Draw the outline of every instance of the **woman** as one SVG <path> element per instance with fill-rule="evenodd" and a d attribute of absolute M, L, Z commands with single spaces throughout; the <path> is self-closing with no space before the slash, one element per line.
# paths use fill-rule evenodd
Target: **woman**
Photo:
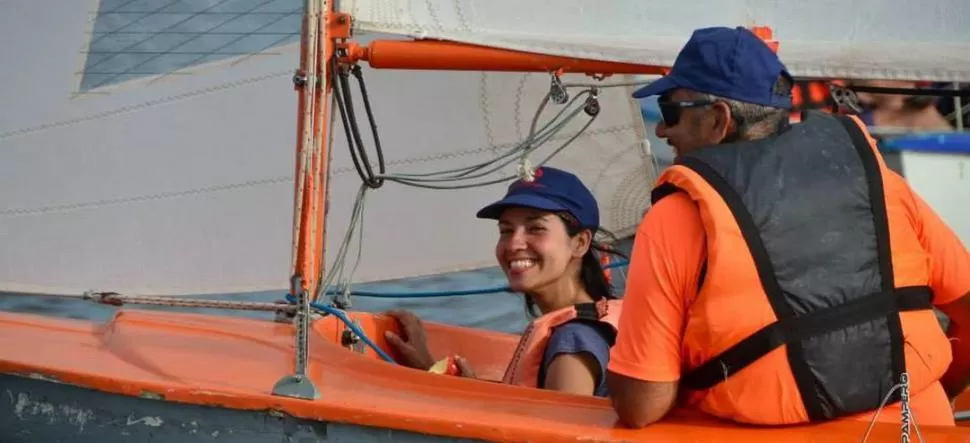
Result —
<path fill-rule="evenodd" d="M 495 250 L 496 259 L 507 277 L 511 290 L 525 295 L 527 313 L 534 318 L 524 333 L 505 375 L 503 382 L 584 395 L 607 396 L 605 377 L 610 348 L 614 342 L 621 303 L 614 295 L 594 249 L 613 253 L 593 243 L 593 236 L 599 228 L 598 206 L 592 194 L 575 175 L 555 168 L 545 167 L 536 170 L 534 181 L 520 180 L 510 185 L 505 198 L 482 209 L 476 214 L 480 218 L 498 220 L 499 236 Z M 405 338 L 388 331 L 385 337 L 404 359 L 403 364 L 427 371 L 435 362 L 428 350 L 423 329 L 415 316 L 407 312 L 391 311 L 401 324 Z M 465 359 L 457 357 L 458 375 L 474 377 L 474 373 Z"/>

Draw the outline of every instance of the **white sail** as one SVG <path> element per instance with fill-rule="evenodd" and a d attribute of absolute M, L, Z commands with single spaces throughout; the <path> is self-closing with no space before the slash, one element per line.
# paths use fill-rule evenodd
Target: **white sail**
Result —
<path fill-rule="evenodd" d="M 0 86 L 0 271 L 0 291 L 75 293 L 89 289 L 158 294 L 198 294 L 286 288 L 290 267 L 296 101 L 290 78 L 298 63 L 298 32 L 303 0 L 259 0 L 174 2 L 103 0 L 92 10 L 89 2 L 7 2 L 0 6 L 0 57 L 5 61 Z M 365 76 L 391 172 L 430 172 L 489 160 L 526 136 L 532 115 L 549 86 L 549 75 L 376 71 L 365 68 Z M 494 223 L 473 218 L 475 210 L 504 194 L 504 184 L 461 191 L 426 191 L 389 182 L 368 196 L 364 222 L 366 239 L 355 281 L 413 276 L 493 265 Z M 649 185 L 653 178 L 638 106 L 629 99 L 630 87 L 601 90 L 602 112 L 592 126 L 551 163 L 578 173 L 597 193 L 607 228 L 629 235 L 647 205 Z M 335 135 L 328 230 L 328 262 L 345 232 L 360 179 L 352 167 L 340 124 Z M 585 120 L 579 117 L 558 135 L 560 143 L 573 134 Z M 555 141 L 531 157 L 537 163 L 554 147 Z M 368 131 L 362 111 L 358 113 L 363 131 Z M 507 175 L 516 172 L 512 164 L 500 172 Z"/>
<path fill-rule="evenodd" d="M 508 0 L 428 0 L 424 1 L 392 0 L 340 0 L 337 4 L 341 11 L 351 14 L 359 30 L 418 36 L 558 55 L 669 66 L 694 29 L 709 26 L 770 26 L 780 44 L 779 55 L 795 76 L 816 77 L 966 81 L 970 74 L 970 3 L 964 0 L 848 0 L 729 0 L 682 2 L 638 0 L 615 0 L 607 2 L 594 2 L 587 0 L 528 1 Z"/>
<path fill-rule="evenodd" d="M 198 294 L 286 288 L 290 270 L 296 101 L 290 78 L 298 63 L 298 39 L 303 0 L 102 0 L 98 2 L 4 2 L 0 8 L 0 56 L 4 62 L 0 88 L 0 291 L 75 293 L 91 288 L 157 294 Z M 356 41 L 410 35 L 554 54 L 606 60 L 669 65 L 693 28 L 714 25 L 765 25 L 773 27 L 784 59 L 795 75 L 943 80 L 970 79 L 970 4 L 960 0 L 819 2 L 739 0 L 680 4 L 623 0 L 603 5 L 569 0 L 553 2 L 341 0 L 338 7 L 354 16 Z M 459 167 L 493 159 L 527 136 L 532 115 L 549 88 L 548 74 L 370 70 L 363 69 L 391 173 L 422 173 Z M 368 194 L 364 220 L 365 240 L 354 280 L 360 282 L 438 273 L 493 265 L 494 223 L 475 219 L 474 211 L 504 194 L 504 184 L 464 190 L 423 190 L 391 182 Z M 621 235 L 630 235 L 647 204 L 654 172 L 638 105 L 629 98 L 631 86 L 600 90 L 601 113 L 591 127 L 550 163 L 578 173 L 598 197 L 605 227 Z M 340 123 L 335 127 L 327 238 L 330 264 L 347 229 L 359 181 L 351 163 Z M 585 123 L 582 114 L 530 159 L 536 163 Z M 369 131 L 361 107 L 356 108 L 362 131 Z M 590 81 L 582 76 L 564 78 L 565 82 Z M 515 174 L 510 164 L 499 175 Z"/>
<path fill-rule="evenodd" d="M 252 18 L 240 13 L 248 8 L 210 2 L 31 2 L 17 1 L 0 4 L 0 59 L 4 60 L 0 84 L 0 269 L 0 291 L 75 293 L 88 289 L 112 289 L 158 293 L 201 293 L 286 287 L 289 259 L 296 100 L 290 79 L 298 60 L 300 5 L 266 4 L 256 17 L 280 19 L 263 34 L 252 36 Z M 267 47 L 274 39 L 289 45 L 273 46 L 256 56 L 244 52 Z M 206 35 L 196 32 L 223 23 Z"/>

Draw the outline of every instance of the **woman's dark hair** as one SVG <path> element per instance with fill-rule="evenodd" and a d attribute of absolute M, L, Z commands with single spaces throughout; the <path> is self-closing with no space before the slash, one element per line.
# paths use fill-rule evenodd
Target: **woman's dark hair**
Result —
<path fill-rule="evenodd" d="M 921 95 L 917 95 L 915 96 L 910 96 L 904 99 L 904 105 L 907 109 L 914 110 L 923 110 L 936 105 L 938 101 L 938 97 Z"/>
<path fill-rule="evenodd" d="M 614 293 L 614 289 L 606 277 L 606 273 L 600 261 L 600 254 L 609 254 L 618 256 L 626 259 L 626 255 L 610 247 L 592 241 L 591 245 L 582 258 L 580 270 L 580 281 L 587 293 L 596 301 L 603 299 L 614 299 L 618 298 Z M 569 236 L 574 237 L 589 228 L 581 228 L 575 218 L 570 213 L 557 213 L 565 225 Z M 527 294 L 525 295 L 526 311 L 530 316 L 535 317 L 539 315 L 533 298 Z"/>

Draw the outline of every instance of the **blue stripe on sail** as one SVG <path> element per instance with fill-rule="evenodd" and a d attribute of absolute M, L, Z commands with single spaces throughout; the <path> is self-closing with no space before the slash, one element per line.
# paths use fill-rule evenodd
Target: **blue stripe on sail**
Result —
<path fill-rule="evenodd" d="M 276 47 L 299 41 L 304 0 L 203 0 L 181 1 L 133 0 L 101 0 L 91 34 L 79 90 L 84 92 L 134 79 L 168 74 L 206 63 L 263 52 Z"/>

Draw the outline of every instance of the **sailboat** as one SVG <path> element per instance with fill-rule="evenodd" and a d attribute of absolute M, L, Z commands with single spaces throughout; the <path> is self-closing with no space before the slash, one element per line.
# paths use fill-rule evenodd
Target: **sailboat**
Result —
<path fill-rule="evenodd" d="M 0 313 L 0 436 L 4 442 L 227 441 L 428 441 L 820 441 L 900 438 L 900 424 L 842 420 L 802 426 L 757 428 L 729 423 L 680 409 L 645 430 L 620 426 L 607 400 L 504 385 L 500 380 L 518 339 L 516 334 L 425 322 L 434 355 L 461 354 L 475 366 L 479 381 L 408 369 L 394 363 L 382 333 L 398 327 L 390 317 L 347 309 L 357 283 L 473 269 L 491 265 L 492 225 L 464 221 L 477 207 L 501 193 L 505 183 L 543 163 L 569 169 L 591 185 L 603 209 L 606 229 L 619 238 L 630 237 L 647 206 L 650 186 L 657 173 L 638 104 L 629 98 L 641 75 L 662 75 L 693 28 L 714 24 L 770 26 L 794 75 L 813 78 L 913 78 L 952 82 L 970 78 L 970 8 L 955 1 L 786 2 L 729 0 L 703 5 L 624 1 L 594 7 L 588 2 L 309 0 L 294 13 L 294 0 L 176 1 L 103 0 L 92 16 L 83 4 L 6 3 L 2 14 L 3 58 L 0 212 L 0 290 L 30 294 L 55 294 L 120 306 L 108 321 L 98 322 L 16 313 Z M 212 301 L 182 296 L 275 289 L 289 285 L 288 303 Z M 267 312 L 263 319 L 151 311 L 125 305 L 185 306 Z M 914 425 L 912 431 L 928 441 L 965 441 L 970 430 Z M 82 78 L 76 81 L 77 42 L 64 34 L 90 32 Z M 294 14 L 302 21 L 298 59 L 284 57 Z M 256 56 L 234 49 L 240 35 L 265 46 Z M 201 32 L 185 31 L 192 22 L 224 16 L 225 22 Z M 246 15 L 279 16 L 268 24 L 241 23 Z M 163 50 L 147 50 L 145 34 L 168 42 Z M 180 67 L 170 73 L 151 68 L 163 58 Z M 189 41 L 201 41 L 210 49 L 186 49 Z M 296 156 L 287 148 L 296 126 Z"/>

